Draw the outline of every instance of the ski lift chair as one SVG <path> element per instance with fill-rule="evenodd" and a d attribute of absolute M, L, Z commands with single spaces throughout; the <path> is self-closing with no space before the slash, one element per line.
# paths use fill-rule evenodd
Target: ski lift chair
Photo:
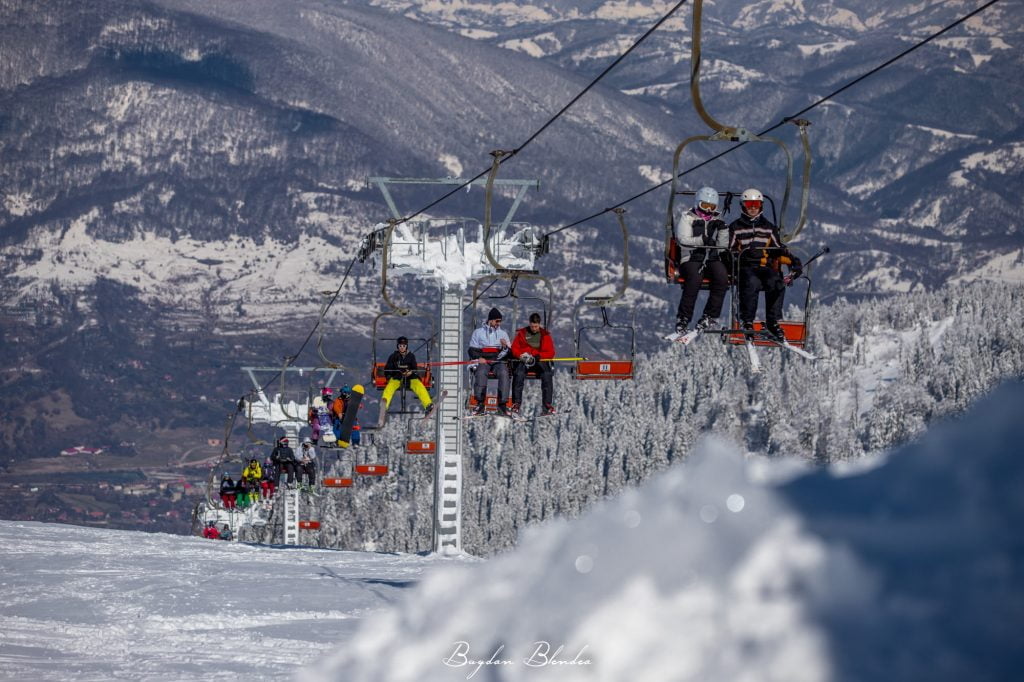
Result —
<path fill-rule="evenodd" d="M 597 301 L 605 301 L 606 297 L 588 297 L 583 298 L 582 303 L 593 305 L 600 308 L 602 319 L 602 325 L 578 325 L 578 319 L 580 304 L 575 307 L 573 318 L 575 353 L 578 358 L 583 356 L 582 347 L 585 340 L 587 330 L 603 330 L 612 329 L 629 330 L 630 351 L 628 360 L 621 356 L 612 358 L 577 360 L 574 369 L 574 377 L 578 380 L 627 380 L 633 378 L 636 349 L 635 310 L 632 315 L 630 324 L 612 324 L 609 318 L 607 306 Z"/>
<path fill-rule="evenodd" d="M 525 306 L 524 301 L 533 301 L 541 314 L 543 326 L 547 328 L 550 321 L 553 297 L 553 288 L 549 280 L 534 271 L 503 271 L 496 274 L 483 276 L 475 282 L 472 301 L 487 301 L 486 307 L 494 307 L 497 300 L 512 299 L 512 331 L 509 335 L 511 339 L 517 330 L 519 314 Z M 537 280 L 548 287 L 548 299 L 536 295 L 523 295 L 517 290 L 520 279 Z M 481 298 L 492 285 L 504 280 L 509 280 L 509 287 L 505 293 Z M 491 412 L 497 410 L 497 395 L 488 388 L 484 410 Z M 473 313 L 473 328 L 480 326 L 480 306 L 475 306 Z M 471 409 L 478 404 L 471 390 L 466 406 Z M 537 380 L 536 370 L 527 371 L 527 379 Z M 493 369 L 487 368 L 489 381 L 496 379 Z M 484 348 L 485 352 L 498 352 L 498 348 Z M 506 406 L 511 407 L 511 394 L 506 399 Z M 513 374 L 513 367 L 509 366 L 510 384 Z M 489 280 L 491 282 L 481 291 L 482 285 Z M 475 371 L 480 371 L 479 364 Z"/>
<path fill-rule="evenodd" d="M 383 392 L 390 378 L 385 373 L 386 362 L 378 360 L 378 341 L 396 341 L 398 337 L 380 337 L 378 330 L 379 321 L 386 316 L 393 316 L 397 314 L 386 311 L 379 314 L 373 322 L 371 348 L 372 357 L 371 370 L 371 380 L 374 386 L 378 391 Z M 434 387 L 433 377 L 429 364 L 431 356 L 430 347 L 435 334 L 432 320 L 421 315 L 405 315 L 399 317 L 423 319 L 428 320 L 431 333 L 429 337 L 415 337 L 407 336 L 410 342 L 419 342 L 415 350 L 426 348 L 426 360 L 417 364 L 424 365 L 420 379 L 426 389 L 431 392 Z M 408 388 L 404 381 L 399 389 L 400 401 L 398 409 L 389 409 L 388 414 L 419 414 L 414 410 L 410 409 L 407 404 L 407 396 Z"/>
<path fill-rule="evenodd" d="M 600 296 L 594 295 L 584 295 L 581 301 L 574 307 L 573 320 L 575 357 L 579 358 L 583 357 L 582 349 L 586 330 L 628 330 L 630 342 L 630 353 L 628 361 L 621 356 L 609 359 L 594 359 L 590 358 L 577 360 L 574 367 L 574 377 L 578 380 L 626 380 L 633 379 L 636 350 L 635 307 L 633 310 L 630 324 L 612 324 L 609 319 L 608 307 L 615 303 L 620 303 L 628 287 L 629 278 L 628 231 L 624 217 L 625 209 L 618 207 L 614 209 L 621 232 L 623 243 L 623 269 L 621 282 L 613 294 Z M 579 321 L 579 313 L 583 305 L 601 310 L 602 326 L 580 326 Z M 592 293 L 607 285 L 602 285 L 590 291 Z"/>
<path fill-rule="evenodd" d="M 799 277 L 795 281 L 803 280 L 807 283 L 802 307 L 803 315 L 801 320 L 780 320 L 779 325 L 783 331 L 787 342 L 793 346 L 800 348 L 804 347 L 807 337 L 812 287 L 810 273 L 814 265 L 809 262 Z M 733 291 L 730 329 L 723 331 L 726 342 L 732 345 L 743 345 L 747 340 L 740 328 L 739 309 L 737 285 L 733 284 Z M 766 339 L 756 336 L 751 340 L 755 346 L 775 346 L 776 344 Z M 753 324 L 755 331 L 762 331 L 765 327 L 765 320 L 755 320 Z M 735 258 L 734 269 L 738 268 L 739 258 Z M 766 251 L 778 251 L 782 249 L 773 248 Z M 734 271 L 733 276 L 734 283 L 736 278 Z"/>

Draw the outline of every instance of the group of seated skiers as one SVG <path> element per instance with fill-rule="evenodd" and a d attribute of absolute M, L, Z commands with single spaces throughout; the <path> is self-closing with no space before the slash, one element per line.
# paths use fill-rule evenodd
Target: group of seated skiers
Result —
<path fill-rule="evenodd" d="M 316 483 L 316 454 L 312 440 L 308 438 L 304 439 L 299 458 L 289 444 L 289 439 L 283 435 L 277 442 L 271 454 L 261 465 L 257 459 L 252 458 L 242 472 L 237 482 L 233 480 L 227 472 L 223 473 L 220 486 L 220 496 L 225 509 L 244 509 L 260 501 L 272 498 L 278 488 L 282 475 L 287 475 L 286 484 L 290 487 L 300 486 L 309 491 Z"/>
<path fill-rule="evenodd" d="M 225 523 L 219 529 L 215 521 L 208 521 L 202 532 L 202 537 L 209 539 L 216 539 L 227 540 L 229 541 L 233 539 L 233 534 L 229 525 Z"/>
<path fill-rule="evenodd" d="M 349 386 L 344 386 L 335 395 L 333 389 L 325 386 L 321 391 L 321 395 L 313 398 L 307 416 L 307 420 L 312 430 L 312 444 L 326 447 L 334 447 L 340 437 L 343 418 L 349 403 L 350 393 Z M 353 426 L 352 433 L 350 437 L 350 444 L 357 446 L 360 442 L 360 428 L 357 421 Z"/>

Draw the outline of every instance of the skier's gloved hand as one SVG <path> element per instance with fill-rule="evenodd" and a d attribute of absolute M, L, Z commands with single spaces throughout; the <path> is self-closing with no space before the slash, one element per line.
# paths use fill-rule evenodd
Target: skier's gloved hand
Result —
<path fill-rule="evenodd" d="M 790 273 L 794 279 L 799 277 L 802 273 L 803 268 L 801 260 L 797 257 L 791 255 L 791 262 L 789 267 L 790 269 Z"/>
<path fill-rule="evenodd" d="M 529 353 L 522 353 L 519 358 L 525 365 L 525 366 L 530 367 L 534 365 L 536 361 L 535 357 Z"/>
<path fill-rule="evenodd" d="M 702 239 L 705 246 L 716 246 L 716 239 L 714 235 L 705 232 Z"/>

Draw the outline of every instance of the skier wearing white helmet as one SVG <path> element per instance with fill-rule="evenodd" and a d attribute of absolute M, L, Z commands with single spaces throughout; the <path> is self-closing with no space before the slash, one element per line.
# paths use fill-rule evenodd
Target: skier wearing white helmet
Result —
<path fill-rule="evenodd" d="M 790 252 L 782 242 L 778 228 L 763 216 L 763 195 L 759 190 L 751 188 L 744 191 L 741 197 L 741 216 L 729 225 L 729 248 L 740 258 L 737 278 L 740 320 L 744 331 L 752 332 L 760 290 L 765 292 L 765 331 L 774 340 L 781 343 L 786 339 L 779 323 L 782 313 L 785 289 L 780 265 L 788 265 L 791 272 L 798 276 L 803 268 L 800 260 Z"/>
<path fill-rule="evenodd" d="M 721 257 L 728 256 L 728 230 L 724 222 L 718 218 L 719 194 L 714 188 L 706 186 L 697 191 L 693 207 L 685 211 L 675 223 L 674 236 L 680 247 L 679 271 L 683 278 L 682 293 L 677 310 L 676 332 L 685 333 L 693 316 L 696 300 L 704 277 L 709 280 L 710 288 L 708 298 L 696 327 L 702 331 L 717 326 L 728 284 L 728 270 Z"/>

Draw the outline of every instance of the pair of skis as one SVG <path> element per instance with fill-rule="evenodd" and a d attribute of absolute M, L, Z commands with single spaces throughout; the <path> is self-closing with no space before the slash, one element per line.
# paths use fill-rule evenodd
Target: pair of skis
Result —
<path fill-rule="evenodd" d="M 552 413 L 540 412 L 532 416 L 516 416 L 510 413 L 502 413 L 496 410 L 492 412 L 485 412 L 478 414 L 472 413 L 463 415 L 462 419 L 467 420 L 484 417 L 491 417 L 504 418 L 517 423 L 531 423 L 539 419 L 555 416 L 559 413 Z"/>
<path fill-rule="evenodd" d="M 763 367 L 760 361 L 760 357 L 754 342 L 755 338 L 771 342 L 775 346 L 783 348 L 808 360 L 813 361 L 819 359 L 815 355 L 801 348 L 792 345 L 784 337 L 781 341 L 774 337 L 764 332 L 745 332 L 745 340 L 744 345 L 746 349 L 751 366 L 751 371 L 756 374 L 763 372 Z"/>
<path fill-rule="evenodd" d="M 806 359 L 813 361 L 819 359 L 815 355 L 801 348 L 792 345 L 784 337 L 781 341 L 764 331 L 748 332 L 738 330 L 734 333 L 743 333 L 746 338 L 744 343 L 753 372 L 760 373 L 763 369 L 758 352 L 754 343 L 755 338 L 771 342 L 774 345 L 785 349 Z M 666 340 L 684 345 L 688 345 L 704 332 L 700 328 L 685 332 L 674 332 L 662 337 Z"/>

